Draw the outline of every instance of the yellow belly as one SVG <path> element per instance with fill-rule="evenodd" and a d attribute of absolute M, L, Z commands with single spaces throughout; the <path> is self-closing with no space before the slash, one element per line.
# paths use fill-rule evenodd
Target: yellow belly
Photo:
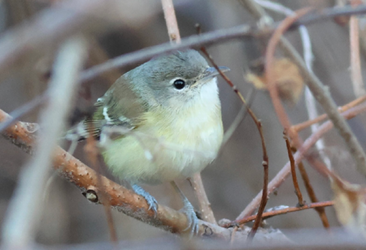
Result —
<path fill-rule="evenodd" d="M 139 183 L 156 184 L 171 181 L 177 178 L 184 177 L 190 177 L 195 173 L 200 171 L 214 160 L 221 145 L 223 134 L 220 105 L 219 102 L 199 105 L 195 105 L 184 112 L 175 113 L 167 112 L 163 110 L 155 110 L 148 112 L 144 115 L 143 123 L 129 134 L 112 142 L 106 148 L 103 154 L 106 163 L 114 175 L 122 179 L 128 180 L 133 183 Z"/>

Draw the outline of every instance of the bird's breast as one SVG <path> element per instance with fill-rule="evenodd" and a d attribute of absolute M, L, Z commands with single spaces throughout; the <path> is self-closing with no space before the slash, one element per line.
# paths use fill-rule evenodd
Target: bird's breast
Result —
<path fill-rule="evenodd" d="M 215 81 L 202 86 L 200 94 L 187 108 L 174 111 L 162 108 L 149 111 L 144 114 L 143 123 L 130 135 L 124 137 L 112 146 L 113 149 L 107 149 L 104 153 L 107 165 L 112 169 L 112 171 L 123 179 L 130 179 L 136 182 L 143 182 L 151 184 L 159 183 L 173 180 L 180 177 L 190 177 L 195 173 L 200 171 L 215 159 L 221 144 L 223 135 L 223 129 L 221 115 L 221 107 L 217 91 L 217 86 Z M 110 156 L 118 150 L 120 151 L 112 161 Z"/>

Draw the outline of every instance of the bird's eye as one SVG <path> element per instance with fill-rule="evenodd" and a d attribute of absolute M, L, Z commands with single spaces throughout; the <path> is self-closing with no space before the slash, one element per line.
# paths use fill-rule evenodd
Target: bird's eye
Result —
<path fill-rule="evenodd" d="M 186 84 L 184 80 L 180 79 L 176 79 L 178 80 L 175 80 L 173 84 L 176 89 L 180 90 L 184 88 Z"/>

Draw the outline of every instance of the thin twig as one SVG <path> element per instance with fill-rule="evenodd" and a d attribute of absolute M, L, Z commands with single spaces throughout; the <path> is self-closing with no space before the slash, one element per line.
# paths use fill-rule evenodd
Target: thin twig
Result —
<path fill-rule="evenodd" d="M 43 209 L 41 207 L 44 189 L 49 175 L 50 166 L 52 163 L 52 155 L 54 152 L 56 143 L 61 134 L 64 127 L 67 115 L 70 109 L 77 85 L 78 74 L 81 69 L 86 53 L 86 42 L 80 37 L 71 39 L 64 44 L 61 49 L 55 65 L 55 73 L 51 81 L 51 86 L 49 90 L 50 99 L 49 104 L 40 117 L 40 121 L 43 128 L 42 134 L 39 139 L 36 154 L 21 173 L 19 183 L 13 198 L 10 203 L 7 216 L 3 226 L 3 241 L 5 248 L 28 247 L 34 242 Z"/>
<path fill-rule="evenodd" d="M 200 213 L 202 217 L 203 220 L 213 224 L 214 224 L 218 225 L 211 207 L 211 203 L 209 201 L 203 185 L 202 179 L 200 173 L 197 173 L 193 175 L 193 177 L 188 179 L 194 191 L 198 201 Z"/>
<path fill-rule="evenodd" d="M 310 209 L 314 209 L 323 208 L 329 206 L 333 206 L 335 202 L 331 201 L 328 201 L 324 202 L 319 202 L 307 204 L 303 205 L 305 206 L 298 207 L 300 206 L 291 207 L 287 207 L 285 208 L 272 211 L 264 212 L 262 216 L 263 219 L 266 219 L 275 216 L 303 210 Z M 251 221 L 256 220 L 255 219 L 257 215 L 253 215 L 245 217 L 243 219 L 234 221 L 227 224 L 223 225 L 223 227 L 230 227 L 235 224 L 239 224 L 239 225 L 247 223 Z"/>
<path fill-rule="evenodd" d="M 222 72 L 204 47 L 201 47 L 201 51 L 204 53 L 211 63 L 220 74 L 233 90 L 237 95 L 242 102 L 246 107 L 247 111 L 256 125 L 258 131 L 260 136 L 262 149 L 263 153 L 263 158 L 262 165 L 264 170 L 263 179 L 263 189 L 261 202 L 258 209 L 257 217 L 251 231 L 248 236 L 249 239 L 253 239 L 259 226 L 261 222 L 261 215 L 265 208 L 267 201 L 268 175 L 268 171 L 269 161 L 266 148 L 263 132 L 262 123 L 257 118 L 254 113 L 247 104 L 242 94 L 226 75 Z"/>
<path fill-rule="evenodd" d="M 315 192 L 311 184 L 310 179 L 302 162 L 301 160 L 298 164 L 299 171 L 304 182 L 305 187 L 309 196 L 310 200 L 312 203 L 316 203 L 319 201 L 316 196 Z M 319 215 L 319 216 L 321 219 L 322 223 L 325 228 L 329 228 L 330 227 L 328 219 L 325 213 L 325 209 L 322 207 L 315 208 L 315 209 Z"/>
<path fill-rule="evenodd" d="M 179 43 L 181 39 L 180 36 L 179 29 L 177 23 L 174 6 L 172 0 L 161 0 L 163 8 L 164 15 L 168 31 L 170 41 Z"/>
<path fill-rule="evenodd" d="M 265 64 L 265 76 L 268 90 L 270 94 L 274 108 L 279 120 L 284 128 L 288 131 L 291 127 L 291 123 L 288 117 L 279 97 L 278 90 L 274 81 L 275 81 L 273 68 L 274 58 L 274 53 L 277 45 L 282 35 L 289 25 L 295 21 L 306 14 L 312 9 L 306 8 L 296 12 L 297 15 L 289 16 L 285 18 L 278 28 L 273 34 L 269 41 L 266 52 L 265 59 L 266 57 Z M 290 135 L 293 140 L 295 145 L 300 145 L 301 143 L 297 136 Z"/>
<path fill-rule="evenodd" d="M 303 207 L 305 204 L 298 182 L 296 174 L 296 170 L 295 161 L 292 154 L 291 147 L 289 140 L 287 136 L 286 129 L 284 132 L 284 137 L 289 158 L 291 168 L 291 172 L 293 183 L 295 190 L 296 195 L 298 198 L 298 206 Z"/>

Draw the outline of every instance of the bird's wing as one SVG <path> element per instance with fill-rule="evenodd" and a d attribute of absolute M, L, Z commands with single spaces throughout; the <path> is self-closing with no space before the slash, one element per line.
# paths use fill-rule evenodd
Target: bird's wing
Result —
<path fill-rule="evenodd" d="M 73 138 L 77 138 L 78 141 L 86 138 L 91 135 L 98 139 L 103 131 L 103 129 L 109 127 L 128 129 L 135 129 L 141 121 L 142 112 L 145 112 L 145 105 L 139 100 L 141 100 L 126 82 L 126 78 L 122 75 L 111 87 L 105 94 L 103 97 L 99 98 L 95 104 L 95 112 L 89 117 L 85 119 L 68 132 L 68 134 L 74 134 Z"/>

